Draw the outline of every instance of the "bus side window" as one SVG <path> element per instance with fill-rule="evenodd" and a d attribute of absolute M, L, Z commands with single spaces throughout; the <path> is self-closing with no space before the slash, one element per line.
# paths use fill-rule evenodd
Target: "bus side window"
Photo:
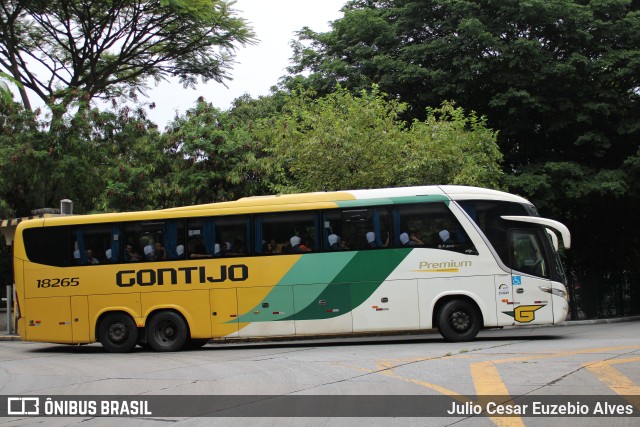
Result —
<path fill-rule="evenodd" d="M 119 239 L 119 226 L 110 224 L 96 224 L 94 225 L 84 226 L 72 229 L 72 239 L 74 240 L 73 251 L 73 260 L 75 265 L 95 265 L 113 262 L 114 256 L 118 256 L 119 248 L 114 245 L 114 238 Z"/>
<path fill-rule="evenodd" d="M 220 250 L 220 245 L 216 243 L 215 228 L 215 218 L 197 218 L 192 220 L 188 221 L 187 228 L 187 258 L 207 258 L 221 255 Z"/>
<path fill-rule="evenodd" d="M 250 232 L 250 225 L 249 218 L 245 216 L 232 216 L 226 217 L 215 218 L 215 231 L 216 241 L 220 246 L 220 252 L 222 256 L 246 256 L 250 254 L 249 240 Z"/>
<path fill-rule="evenodd" d="M 477 254 L 476 250 L 462 226 L 446 205 L 440 202 L 399 206 L 393 210 L 394 235 L 393 242 L 396 247 L 409 246 L 434 248 L 472 254 Z"/>
<path fill-rule="evenodd" d="M 314 212 L 295 212 L 291 213 L 284 213 L 265 214 L 257 215 L 255 219 L 255 243 L 256 253 L 264 253 L 262 247 L 270 247 L 273 254 L 286 254 L 310 252 L 315 252 L 319 250 L 320 246 L 318 240 L 317 232 L 319 228 L 319 220 L 318 215 Z"/>
<path fill-rule="evenodd" d="M 23 235 L 25 249 L 27 257 L 30 261 L 46 265 L 58 266 L 62 267 L 76 264 L 73 263 L 73 241 L 70 227 L 64 226 L 57 227 L 46 227 L 28 228 L 24 230 Z"/>
<path fill-rule="evenodd" d="M 150 262 L 156 260 L 166 259 L 167 257 L 162 255 L 162 250 L 156 251 L 156 243 L 160 243 L 160 246 L 164 247 L 162 243 L 164 232 L 164 222 L 160 221 L 148 222 L 125 223 L 123 229 L 123 247 L 125 248 L 124 262 L 133 262 L 137 261 Z M 129 247 L 133 248 L 131 252 L 125 250 Z"/>
<path fill-rule="evenodd" d="M 167 220 L 165 223 L 165 232 L 163 238 L 163 242 L 166 253 L 169 260 L 184 259 L 184 220 Z"/>
<path fill-rule="evenodd" d="M 322 235 L 323 247 L 325 251 L 348 250 L 360 250 L 384 248 L 389 246 L 389 215 L 387 207 L 378 207 L 374 208 L 334 210 L 322 212 Z"/>

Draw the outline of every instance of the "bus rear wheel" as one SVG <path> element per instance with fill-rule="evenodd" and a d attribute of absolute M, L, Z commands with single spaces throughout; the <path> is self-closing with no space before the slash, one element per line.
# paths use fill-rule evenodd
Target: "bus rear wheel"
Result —
<path fill-rule="evenodd" d="M 165 352 L 178 351 L 184 346 L 188 339 L 188 327 L 186 321 L 177 313 L 170 311 L 164 311 L 154 314 L 147 323 L 145 330 L 147 344 L 156 351 L 161 352 Z"/>
<path fill-rule="evenodd" d="M 98 328 L 98 337 L 101 344 L 108 352 L 115 353 L 124 353 L 132 351 L 136 345 L 138 336 L 136 324 L 130 316 L 124 313 L 108 313 L 101 321 Z"/>
<path fill-rule="evenodd" d="M 443 305 L 438 313 L 438 329 L 442 336 L 448 341 L 457 342 L 471 341 L 475 338 L 481 328 L 482 318 L 478 308 L 472 303 L 468 301 L 460 299 L 456 299 L 448 302 Z"/>

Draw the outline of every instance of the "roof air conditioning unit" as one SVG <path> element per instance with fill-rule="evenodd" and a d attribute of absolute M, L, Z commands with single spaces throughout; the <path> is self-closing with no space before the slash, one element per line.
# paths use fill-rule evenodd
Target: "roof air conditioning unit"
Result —
<path fill-rule="evenodd" d="M 67 199 L 63 199 L 60 203 L 60 213 L 63 215 L 72 215 L 73 213 L 73 204 L 72 200 Z"/>

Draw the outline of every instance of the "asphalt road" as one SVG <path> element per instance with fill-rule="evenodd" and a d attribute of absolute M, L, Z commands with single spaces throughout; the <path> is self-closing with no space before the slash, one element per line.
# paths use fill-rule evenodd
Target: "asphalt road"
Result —
<path fill-rule="evenodd" d="M 165 414 L 118 418 L 95 416 L 64 418 L 13 416 L 0 418 L 0 425 L 114 425 L 155 425 L 162 423 L 185 425 L 370 425 L 543 426 L 558 422 L 565 426 L 638 426 L 640 421 L 640 320 L 608 323 L 577 322 L 559 326 L 482 331 L 475 341 L 467 343 L 447 343 L 437 334 L 384 337 L 364 337 L 345 339 L 209 344 L 198 350 L 175 353 L 156 353 L 140 349 L 130 354 L 108 354 L 97 344 L 80 347 L 15 341 L 0 341 L 0 396 L 28 396 L 133 396 L 143 399 L 152 394 L 179 401 L 189 396 L 262 395 L 280 397 L 315 395 L 333 396 L 314 417 L 263 418 L 222 417 L 215 412 L 203 417 Z M 477 405 L 485 409 L 498 403 L 497 395 L 500 401 L 540 396 L 552 403 L 561 404 L 582 397 L 585 410 L 593 411 L 593 400 L 613 398 L 622 405 L 623 414 L 604 418 L 589 413 L 579 417 L 557 417 L 507 416 L 468 413 Z M 407 395 L 417 405 L 429 399 L 439 405 L 459 404 L 457 413 L 448 416 L 440 410 L 427 419 L 403 415 L 397 400 L 381 401 L 390 408 L 368 408 L 350 418 L 329 417 L 342 401 L 351 403 L 350 397 Z M 393 413 L 394 417 L 370 417 L 366 410 L 377 411 Z M 283 405 L 293 402 L 285 399 Z"/>

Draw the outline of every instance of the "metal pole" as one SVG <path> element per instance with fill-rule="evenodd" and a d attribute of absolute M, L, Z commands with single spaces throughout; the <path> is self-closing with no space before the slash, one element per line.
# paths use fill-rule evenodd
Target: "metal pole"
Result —
<path fill-rule="evenodd" d="M 13 332 L 13 327 L 12 316 L 11 316 L 13 304 L 12 302 L 13 292 L 12 285 L 6 285 L 7 291 L 6 295 L 7 295 L 6 299 L 7 303 L 6 317 L 7 323 L 7 334 L 12 336 Z"/>

